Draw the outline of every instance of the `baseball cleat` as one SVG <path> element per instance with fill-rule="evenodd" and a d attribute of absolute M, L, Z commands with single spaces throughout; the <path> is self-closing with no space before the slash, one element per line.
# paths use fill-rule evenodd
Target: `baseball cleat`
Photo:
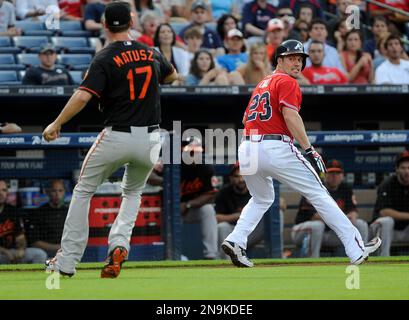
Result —
<path fill-rule="evenodd" d="M 71 277 L 75 274 L 73 273 L 68 273 L 63 271 L 59 269 L 56 263 L 57 262 L 57 258 L 55 256 L 54 258 L 48 259 L 45 262 L 45 269 L 47 273 L 57 272 L 61 275 L 64 276 Z"/>
<path fill-rule="evenodd" d="M 362 256 L 357 259 L 356 261 L 352 262 L 352 264 L 357 265 L 359 265 L 363 263 L 368 260 L 369 255 L 377 250 L 380 246 L 382 242 L 382 241 L 379 237 L 375 237 L 369 242 L 365 244 L 364 252 Z"/>
<path fill-rule="evenodd" d="M 221 247 L 224 252 L 230 257 L 233 264 L 238 267 L 253 267 L 253 263 L 248 259 L 246 255 L 246 251 L 237 244 L 226 240 L 222 243 Z"/>
<path fill-rule="evenodd" d="M 122 263 L 127 260 L 126 259 L 128 254 L 128 252 L 125 248 L 121 246 L 116 246 L 109 255 L 107 259 L 107 263 L 103 268 L 101 272 L 101 278 L 115 278 L 119 276 L 121 269 Z"/>

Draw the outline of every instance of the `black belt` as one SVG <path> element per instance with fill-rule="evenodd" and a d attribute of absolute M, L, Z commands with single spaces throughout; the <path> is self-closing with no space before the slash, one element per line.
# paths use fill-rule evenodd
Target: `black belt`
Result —
<path fill-rule="evenodd" d="M 112 130 L 115 131 L 131 133 L 131 126 L 122 126 L 114 125 L 113 127 L 112 125 Z M 160 128 L 159 125 L 152 125 L 147 127 L 148 129 L 148 133 L 150 133 L 154 131 L 159 129 Z"/>
<path fill-rule="evenodd" d="M 246 140 L 255 141 L 270 140 L 283 140 L 283 136 L 282 135 L 274 134 L 265 134 L 267 135 L 263 135 L 258 139 L 252 140 L 252 136 L 244 136 L 243 139 Z"/>

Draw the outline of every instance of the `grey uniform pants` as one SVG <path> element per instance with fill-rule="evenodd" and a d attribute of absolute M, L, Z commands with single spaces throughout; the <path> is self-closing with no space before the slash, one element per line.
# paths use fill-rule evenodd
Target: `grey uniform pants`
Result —
<path fill-rule="evenodd" d="M 390 249 L 392 242 L 409 242 L 409 226 L 402 230 L 394 230 L 394 219 L 388 216 L 379 218 L 373 222 L 370 226 L 371 233 L 375 236 L 381 237 L 382 241 L 380 252 L 380 256 L 390 256 Z"/>
<path fill-rule="evenodd" d="M 190 208 L 187 213 L 183 217 L 183 223 L 189 223 L 200 222 L 201 226 L 202 240 L 204 251 L 203 253 L 205 258 L 209 258 L 214 259 L 218 257 L 217 236 L 217 226 L 216 213 L 212 204 L 206 204 L 201 207 L 197 208 Z"/>
<path fill-rule="evenodd" d="M 293 241 L 297 246 L 301 245 L 305 237 L 308 236 L 308 256 L 316 258 L 320 256 L 320 252 L 322 244 L 331 247 L 335 247 L 343 245 L 337 236 L 334 231 L 330 230 L 325 232 L 325 225 L 323 221 L 319 220 L 314 220 L 312 221 L 308 221 L 298 224 L 293 227 L 291 235 Z M 368 225 L 365 221 L 361 219 L 357 219 L 354 225 L 358 230 L 362 237 L 363 242 L 367 242 L 368 238 Z"/>
<path fill-rule="evenodd" d="M 117 246 L 124 246 L 129 252 L 130 244 L 130 239 L 139 208 L 141 195 L 147 179 L 152 170 L 154 164 L 158 159 L 161 146 L 159 130 L 149 134 L 147 127 L 131 127 L 132 133 L 113 131 L 109 128 L 105 128 L 100 134 L 88 153 L 83 164 L 78 182 L 74 189 L 65 224 L 61 244 L 61 249 L 57 254 L 57 268 L 68 273 L 75 273 L 75 266 L 81 259 L 87 244 L 89 231 L 88 220 L 90 201 L 98 186 L 104 182 L 116 170 L 125 165 L 125 171 L 122 182 L 122 200 L 120 209 L 115 221 L 110 230 L 108 242 L 109 247 L 108 252 Z"/>

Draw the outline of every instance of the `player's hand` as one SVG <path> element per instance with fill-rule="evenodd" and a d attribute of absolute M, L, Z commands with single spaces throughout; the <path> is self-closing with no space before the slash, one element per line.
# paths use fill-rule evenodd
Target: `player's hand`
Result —
<path fill-rule="evenodd" d="M 311 146 L 305 150 L 307 159 L 311 164 L 317 173 L 320 175 L 327 172 L 327 170 L 323 160 L 320 154 L 316 151 L 315 150 L 313 146 Z"/>
<path fill-rule="evenodd" d="M 57 139 L 60 135 L 61 126 L 53 122 L 45 129 L 42 135 L 47 142 Z"/>

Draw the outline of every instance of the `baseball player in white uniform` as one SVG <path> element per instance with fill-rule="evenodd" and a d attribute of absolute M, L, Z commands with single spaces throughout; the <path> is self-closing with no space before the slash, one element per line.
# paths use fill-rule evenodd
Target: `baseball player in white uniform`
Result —
<path fill-rule="evenodd" d="M 381 244 L 381 240 L 378 236 L 368 243 L 364 244 L 360 234 L 333 199 L 321 181 L 319 174 L 325 173 L 326 169 L 321 157 L 309 142 L 302 119 L 299 114 L 302 97 L 296 78 L 305 67 L 307 55 L 301 42 L 294 40 L 287 40 L 276 49 L 273 63 L 277 70 L 260 82 L 254 90 L 242 121 L 245 127 L 243 140 L 239 147 L 238 153 L 240 169 L 252 197 L 243 210 L 235 228 L 227 237 L 222 244 L 222 249 L 231 259 L 234 265 L 241 267 L 253 267 L 253 263 L 246 256 L 247 239 L 274 201 L 274 196 L 273 178 L 288 185 L 300 193 L 313 205 L 324 221 L 339 237 L 352 264 L 359 265 L 367 259 L 369 254 L 378 249 Z M 293 144 L 294 138 L 305 151 L 305 158 Z"/>

